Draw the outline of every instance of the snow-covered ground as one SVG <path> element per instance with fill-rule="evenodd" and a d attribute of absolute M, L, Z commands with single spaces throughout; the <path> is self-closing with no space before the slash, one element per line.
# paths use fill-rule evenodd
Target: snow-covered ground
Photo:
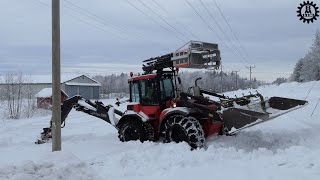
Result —
<path fill-rule="evenodd" d="M 253 127 L 241 132 L 236 136 L 216 136 L 208 138 L 207 149 L 203 149 L 192 151 L 186 143 L 175 143 L 165 144 L 158 142 L 131 142 L 123 143 L 118 140 L 116 130 L 110 125 L 101 120 L 79 112 L 72 111 L 67 119 L 66 126 L 62 131 L 63 151 L 51 153 L 51 142 L 40 145 L 33 144 L 43 127 L 48 126 L 50 116 L 16 120 L 0 120 L 0 179 L 17 179 L 21 180 L 54 179 L 133 179 L 137 180 L 150 179 L 154 180 L 173 179 L 193 180 L 198 179 L 235 179 L 239 180 L 258 179 L 288 179 L 292 180 L 299 179 L 307 180 L 311 179 L 320 180 L 320 107 L 315 111 L 314 115 L 310 117 L 320 95 L 320 82 L 317 82 L 307 98 L 309 105 L 300 109 L 284 115 L 273 120 Z M 280 96 L 301 99 L 305 98 L 314 82 L 300 84 L 296 82 L 263 88 L 259 88 L 259 92 L 265 96 Z M 248 91 L 227 92 L 228 96 Z"/>

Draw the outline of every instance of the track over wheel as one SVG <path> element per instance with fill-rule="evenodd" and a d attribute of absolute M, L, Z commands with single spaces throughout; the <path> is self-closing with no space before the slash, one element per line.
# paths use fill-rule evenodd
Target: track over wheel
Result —
<path fill-rule="evenodd" d="M 118 136 L 121 142 L 131 141 L 140 140 L 141 142 L 148 141 L 153 141 L 154 139 L 154 131 L 152 125 L 149 123 L 143 123 L 136 120 L 131 120 L 126 122 L 119 128 L 118 133 L 119 134 Z"/>
<path fill-rule="evenodd" d="M 173 141 L 178 143 L 179 142 L 185 141 L 186 142 L 190 145 L 192 150 L 194 149 L 201 148 L 205 146 L 205 143 L 204 132 L 201 125 L 197 119 L 193 117 L 187 117 L 180 115 L 172 115 L 167 121 L 164 126 L 164 130 L 165 140 L 167 142 L 171 142 Z"/>
<path fill-rule="evenodd" d="M 221 135 L 228 135 L 228 133 L 229 131 L 227 127 L 224 126 L 226 125 L 222 125 L 222 126 L 218 134 Z"/>
<path fill-rule="evenodd" d="M 143 139 L 144 137 L 143 141 L 154 141 L 155 139 L 154 134 L 154 130 L 153 126 L 149 123 L 146 122 L 142 124 L 144 136 Z"/>

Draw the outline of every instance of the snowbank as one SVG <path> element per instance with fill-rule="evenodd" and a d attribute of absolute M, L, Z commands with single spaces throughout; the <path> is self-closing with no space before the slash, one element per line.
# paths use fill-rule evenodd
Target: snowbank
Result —
<path fill-rule="evenodd" d="M 214 136 L 207 139 L 207 148 L 194 151 L 190 151 L 186 143 L 173 143 L 165 144 L 157 142 L 130 142 L 124 143 L 119 141 L 117 137 L 117 131 L 110 125 L 100 120 L 83 113 L 72 111 L 67 119 L 66 126 L 62 131 L 63 151 L 58 153 L 51 153 L 51 142 L 41 145 L 35 145 L 33 142 L 43 128 L 47 126 L 51 116 L 13 121 L 5 120 L 0 122 L 0 179 L 117 179 L 132 179 L 136 180 L 153 179 L 182 179 L 186 180 L 203 179 L 235 179 L 239 180 L 258 179 L 274 179 L 307 180 L 311 179 L 318 180 L 320 176 L 320 110 L 316 111 L 312 117 L 309 117 L 319 98 L 320 82 L 317 82 L 307 98 L 310 105 L 282 116 L 266 123 L 255 126 L 244 131 L 235 136 Z M 276 96 L 304 99 L 307 95 L 313 83 L 289 83 L 257 89 L 262 94 L 269 97 Z M 227 92 L 228 96 L 240 95 L 248 91 Z M 106 100 L 105 103 L 112 103 L 116 100 Z M 119 109 L 126 108 L 124 103 Z"/>

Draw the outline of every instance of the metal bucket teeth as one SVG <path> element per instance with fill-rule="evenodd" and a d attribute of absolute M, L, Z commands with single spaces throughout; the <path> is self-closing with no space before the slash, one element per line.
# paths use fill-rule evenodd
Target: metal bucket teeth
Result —
<path fill-rule="evenodd" d="M 52 138 L 51 129 L 52 128 L 43 128 L 43 133 L 42 131 L 40 139 L 37 139 L 35 143 L 36 144 L 43 144 L 50 140 Z"/>

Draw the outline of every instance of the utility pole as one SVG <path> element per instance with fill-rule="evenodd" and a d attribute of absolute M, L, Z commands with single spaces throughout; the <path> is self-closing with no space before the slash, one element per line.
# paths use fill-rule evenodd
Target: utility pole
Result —
<path fill-rule="evenodd" d="M 238 82 L 237 73 L 241 70 L 235 71 L 237 70 L 231 72 L 234 73 L 235 73 L 236 77 L 236 87 L 235 85 L 237 91 L 238 88 L 238 84 L 237 86 Z"/>
<path fill-rule="evenodd" d="M 52 0 L 52 108 L 53 106 L 52 113 L 52 127 L 51 125 L 52 131 L 52 151 L 60 151 L 61 149 L 61 98 L 60 75 L 60 0 Z"/>
<path fill-rule="evenodd" d="M 221 73 L 220 71 L 221 79 L 221 93 L 223 93 L 223 74 L 222 65 L 222 61 L 221 64 Z"/>
<path fill-rule="evenodd" d="M 256 67 L 254 66 L 249 65 L 251 66 L 245 68 L 249 68 L 250 72 L 250 89 L 252 89 L 252 69 Z"/>

